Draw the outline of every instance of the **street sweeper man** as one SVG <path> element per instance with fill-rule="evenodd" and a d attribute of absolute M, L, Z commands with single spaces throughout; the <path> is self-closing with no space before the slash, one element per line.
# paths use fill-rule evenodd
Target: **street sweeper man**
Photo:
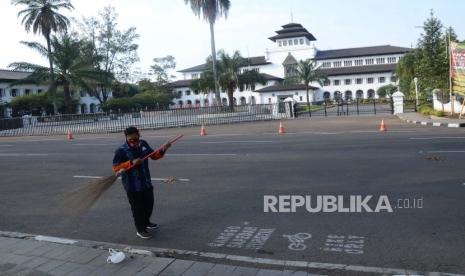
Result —
<path fill-rule="evenodd" d="M 135 127 L 128 127 L 124 132 L 127 141 L 115 151 L 113 162 L 113 170 L 117 173 L 121 173 L 123 186 L 126 192 L 131 207 L 132 213 L 137 231 L 137 236 L 143 239 L 148 239 L 153 236 L 147 230 L 157 229 L 158 225 L 150 221 L 154 204 L 154 196 L 150 173 L 148 165 L 148 159 L 142 161 L 142 158 L 154 152 L 145 140 L 140 139 L 140 131 Z M 163 158 L 166 151 L 172 144 L 167 143 L 150 158 L 156 160 Z M 126 172 L 125 169 L 135 164 L 134 168 Z"/>

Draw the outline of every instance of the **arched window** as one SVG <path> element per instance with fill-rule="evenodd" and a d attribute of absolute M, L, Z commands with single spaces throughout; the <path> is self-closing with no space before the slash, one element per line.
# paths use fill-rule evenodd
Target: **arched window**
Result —
<path fill-rule="evenodd" d="M 200 106 L 200 100 L 196 99 L 198 100 L 195 100 L 195 104 L 196 106 Z"/>
<path fill-rule="evenodd" d="M 178 104 L 181 106 L 183 105 L 183 101 L 181 100 L 177 102 L 179 103 Z"/>
<path fill-rule="evenodd" d="M 363 91 L 361 90 L 357 90 L 356 93 L 356 98 L 358 99 L 362 99 L 363 97 Z"/>
<path fill-rule="evenodd" d="M 191 100 L 187 100 L 187 104 L 190 105 L 192 105 L 192 101 Z"/>
<path fill-rule="evenodd" d="M 323 96 L 324 100 L 329 100 L 330 98 L 330 92 L 326 91 L 323 93 Z"/>
<path fill-rule="evenodd" d="M 228 105 L 228 100 L 226 98 L 222 98 L 222 105 L 224 106 Z"/>
<path fill-rule="evenodd" d="M 334 94 L 334 100 L 339 101 L 342 99 L 342 93 L 339 91 L 335 91 Z"/>
<path fill-rule="evenodd" d="M 349 90 L 345 92 L 345 100 L 348 101 L 352 100 L 352 91 Z"/>
<path fill-rule="evenodd" d="M 81 114 L 87 114 L 88 112 L 88 108 L 87 104 L 81 104 Z"/>
<path fill-rule="evenodd" d="M 367 92 L 368 94 L 368 98 L 371 99 L 375 98 L 375 91 L 373 89 L 369 89 Z"/>
<path fill-rule="evenodd" d="M 246 98 L 245 97 L 241 97 L 240 100 L 240 105 L 246 105 Z"/>
<path fill-rule="evenodd" d="M 254 96 L 252 96 L 251 99 L 251 104 L 254 105 L 256 104 L 256 100 Z"/>
<path fill-rule="evenodd" d="M 233 104 L 236 105 L 237 105 L 237 100 L 234 96 L 233 98 Z"/>
<path fill-rule="evenodd" d="M 93 102 L 91 105 L 90 103 L 90 113 L 95 113 L 96 111 L 96 106 Z"/>

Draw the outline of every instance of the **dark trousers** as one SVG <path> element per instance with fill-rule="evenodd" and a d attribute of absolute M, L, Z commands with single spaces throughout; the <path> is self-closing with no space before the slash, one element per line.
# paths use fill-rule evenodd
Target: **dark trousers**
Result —
<path fill-rule="evenodd" d="M 154 199 L 153 188 L 142 191 L 132 192 L 127 192 L 127 196 L 130 204 L 136 228 L 138 232 L 146 231 L 146 228 L 150 221 L 150 217 L 151 217 L 154 204 Z"/>

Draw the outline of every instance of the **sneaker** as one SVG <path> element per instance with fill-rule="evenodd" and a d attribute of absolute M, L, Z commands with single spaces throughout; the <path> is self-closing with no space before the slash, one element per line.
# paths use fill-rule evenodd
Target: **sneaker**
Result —
<path fill-rule="evenodd" d="M 152 235 L 146 231 L 140 231 L 142 232 L 137 232 L 137 236 L 143 239 L 148 239 L 152 238 Z"/>
<path fill-rule="evenodd" d="M 152 229 L 157 229 L 160 227 L 158 226 L 160 225 L 156 224 L 149 222 L 148 226 L 147 224 L 147 229 L 154 230 Z"/>

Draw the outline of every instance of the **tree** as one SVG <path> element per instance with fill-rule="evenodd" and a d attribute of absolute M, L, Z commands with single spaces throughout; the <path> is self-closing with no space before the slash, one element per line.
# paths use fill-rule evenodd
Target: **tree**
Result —
<path fill-rule="evenodd" d="M 386 84 L 388 85 L 384 85 L 378 88 L 376 92 L 379 96 L 380 97 L 388 97 L 392 96 L 392 94 L 398 90 L 397 86 L 396 86 L 392 84 Z"/>
<path fill-rule="evenodd" d="M 40 116 L 44 113 L 49 114 L 53 112 L 53 104 L 51 95 L 50 91 L 45 93 L 24 95 L 16 97 L 9 103 L 9 107 L 12 108 L 12 113 L 13 117 L 21 116 L 25 114 L 30 114 L 36 116 Z M 64 95 L 62 90 L 58 89 L 56 97 L 58 110 L 60 112 L 66 112 L 66 107 L 64 103 Z M 74 104 L 77 105 L 78 103 L 77 99 L 73 99 Z"/>
<path fill-rule="evenodd" d="M 117 29 L 117 15 L 115 9 L 110 6 L 106 6 L 99 14 L 99 18 L 92 17 L 88 18 L 84 18 L 80 24 L 80 34 L 82 38 L 89 42 L 90 46 L 89 52 L 92 56 L 95 68 L 115 77 L 117 81 L 124 82 L 131 79 L 131 69 L 134 63 L 139 60 L 137 53 L 138 46 L 135 42 L 139 37 L 134 27 L 124 30 Z M 114 79 L 102 78 L 94 83 L 91 95 L 97 98 L 101 104 L 105 103 L 109 97 L 111 88 L 114 84 Z"/>
<path fill-rule="evenodd" d="M 255 70 L 242 70 L 240 69 L 249 65 L 248 60 L 242 57 L 240 53 L 237 51 L 231 56 L 221 50 L 218 54 L 219 58 L 217 61 L 217 65 L 218 83 L 221 89 L 227 92 L 230 110 L 234 111 L 234 105 L 233 94 L 236 89 L 242 90 L 250 88 L 254 91 L 256 83 L 266 84 L 266 79 Z M 201 90 L 206 91 L 214 87 L 214 80 L 212 68 L 211 67 L 202 73 L 199 80 L 193 83 Z M 212 64 L 212 57 L 207 58 L 207 64 Z"/>
<path fill-rule="evenodd" d="M 307 104 L 309 107 L 311 104 L 309 98 L 310 83 L 317 82 L 321 86 L 323 86 L 323 82 L 327 79 L 326 75 L 318 69 L 316 63 L 311 60 L 300 60 L 295 67 L 292 68 L 293 72 L 290 72 L 290 74 L 285 80 L 285 84 L 301 83 L 305 85 L 306 92 Z M 310 113 L 310 108 L 309 111 Z"/>
<path fill-rule="evenodd" d="M 412 93 L 413 81 L 415 77 L 415 52 L 409 52 L 402 57 L 399 61 L 396 66 L 395 75 L 399 81 L 399 90 L 408 96 Z"/>
<path fill-rule="evenodd" d="M 66 113 L 75 113 L 75 105 L 72 104 L 72 97 L 71 92 L 72 88 L 82 88 L 89 90 L 89 84 L 96 80 L 100 79 L 104 77 L 109 78 L 106 73 L 95 69 L 92 65 L 91 57 L 85 55 L 86 42 L 72 38 L 66 34 L 60 37 L 52 36 L 50 45 L 53 50 L 50 56 L 48 54 L 47 48 L 39 43 L 35 42 L 20 42 L 23 44 L 39 52 L 42 56 L 47 57 L 51 60 L 55 70 L 54 76 L 56 85 L 63 87 L 65 105 L 67 108 Z M 49 69 L 39 65 L 26 62 L 15 62 L 8 66 L 16 70 L 22 70 L 32 72 L 32 74 L 20 82 L 26 82 L 32 80 L 36 82 L 43 82 L 48 81 L 53 77 Z"/>
<path fill-rule="evenodd" d="M 51 32 L 62 32 L 67 30 L 70 20 L 58 12 L 61 9 L 65 9 L 70 10 L 74 9 L 73 5 L 67 0 L 12 0 L 12 5 L 24 5 L 28 7 L 18 13 L 18 17 L 23 16 L 22 21 L 26 31 L 28 32 L 32 29 L 34 34 L 38 33 L 43 35 L 47 42 L 47 51 L 49 58 L 49 67 L 51 76 L 50 81 L 50 89 L 52 94 L 54 110 L 55 115 L 57 111 L 56 99 L 56 87 L 53 63 L 51 59 L 52 50 L 51 47 Z"/>
<path fill-rule="evenodd" d="M 155 82 L 160 86 L 166 86 L 174 76 L 170 75 L 169 74 L 168 70 L 171 70 L 176 68 L 176 64 L 175 59 L 173 56 L 169 55 L 168 56 L 159 58 L 155 58 L 153 59 L 154 63 L 155 64 L 151 66 L 152 73 L 155 77 Z"/>
<path fill-rule="evenodd" d="M 215 86 L 214 91 L 218 105 L 221 101 L 220 93 L 218 87 L 218 78 L 216 64 L 216 53 L 214 33 L 214 25 L 218 17 L 223 16 L 223 14 L 226 18 L 230 7 L 230 0 L 185 0 L 185 4 L 190 4 L 192 10 L 196 16 L 202 16 L 205 21 L 209 22 L 210 27 L 211 45 L 211 49 L 212 57 L 211 61 L 212 67 L 212 72 Z"/>

